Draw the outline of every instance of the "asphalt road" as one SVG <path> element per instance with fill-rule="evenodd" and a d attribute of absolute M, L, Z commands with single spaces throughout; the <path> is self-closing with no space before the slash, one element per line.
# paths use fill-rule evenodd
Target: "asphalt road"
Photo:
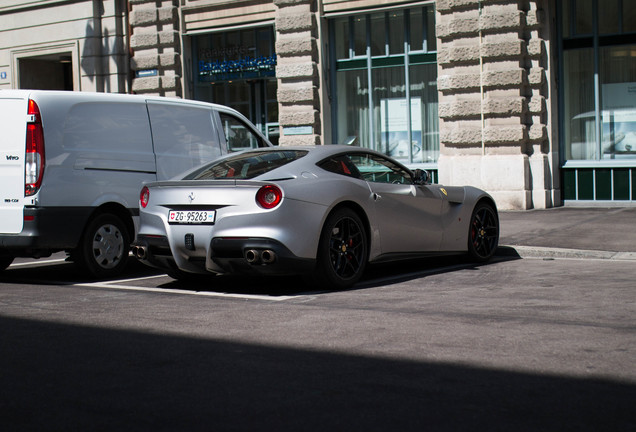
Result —
<path fill-rule="evenodd" d="M 636 266 L 634 260 L 499 258 L 489 265 L 474 266 L 452 258 L 371 267 L 366 278 L 352 290 L 307 292 L 300 280 L 219 278 L 187 285 L 134 264 L 123 279 L 91 283 L 74 275 L 74 267 L 54 256 L 52 260 L 19 260 L 0 276 L 0 427 L 5 431 L 49 430 L 212 431 L 276 430 L 435 431 L 481 430 L 496 431 L 636 431 Z"/>

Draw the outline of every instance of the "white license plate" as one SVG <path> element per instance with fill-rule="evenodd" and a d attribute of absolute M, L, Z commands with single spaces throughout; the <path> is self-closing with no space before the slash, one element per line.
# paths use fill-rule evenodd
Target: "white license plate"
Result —
<path fill-rule="evenodd" d="M 169 218 L 169 223 L 180 224 L 211 224 L 215 222 L 215 218 L 216 212 L 213 210 L 209 210 L 205 211 L 201 210 L 179 211 L 170 210 L 168 218 Z"/>

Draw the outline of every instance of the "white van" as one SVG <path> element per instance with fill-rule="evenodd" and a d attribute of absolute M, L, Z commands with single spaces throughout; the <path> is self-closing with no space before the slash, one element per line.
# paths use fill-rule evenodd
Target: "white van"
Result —
<path fill-rule="evenodd" d="M 6 269 L 16 257 L 44 257 L 58 251 L 67 251 L 72 259 L 92 277 L 112 277 L 122 271 L 128 257 L 130 243 L 134 240 L 138 211 L 139 192 L 143 182 L 167 179 L 228 152 L 272 145 L 242 114 L 226 107 L 196 101 L 136 95 L 28 90 L 0 90 L 0 271 Z"/>

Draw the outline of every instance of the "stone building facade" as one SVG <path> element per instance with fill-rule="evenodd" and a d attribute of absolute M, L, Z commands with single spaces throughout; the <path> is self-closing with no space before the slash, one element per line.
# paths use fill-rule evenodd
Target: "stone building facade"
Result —
<path fill-rule="evenodd" d="M 229 105 L 245 114 L 279 146 L 345 143 L 370 147 L 392 155 L 410 167 L 430 169 L 437 181 L 446 184 L 471 184 L 488 190 L 502 209 L 545 208 L 562 205 L 632 205 L 636 200 L 636 59 L 636 14 L 621 0 L 319 0 L 51 0 L 38 5 L 26 0 L 19 0 L 7 6 L 0 3 L 0 88 L 30 87 L 90 91 L 130 92 L 196 99 Z"/>
<path fill-rule="evenodd" d="M 132 82 L 132 91 L 141 94 L 148 93 L 171 97 L 182 97 L 182 53 L 179 20 L 178 1 L 174 0 L 153 1 L 141 0 L 130 0 L 130 46 L 132 54 L 130 61 L 130 67 L 136 74 Z"/>
<path fill-rule="evenodd" d="M 554 106 L 548 106 L 551 70 L 549 54 L 551 28 L 550 23 L 554 13 L 548 2 L 530 1 L 503 2 L 494 0 L 471 1 L 465 0 L 438 0 L 437 5 L 438 16 L 437 35 L 441 42 L 438 58 L 441 73 L 438 77 L 441 155 L 439 161 L 441 182 L 459 184 L 470 181 L 492 192 L 498 202 L 509 208 L 545 208 L 560 204 L 557 141 L 550 124 Z"/>

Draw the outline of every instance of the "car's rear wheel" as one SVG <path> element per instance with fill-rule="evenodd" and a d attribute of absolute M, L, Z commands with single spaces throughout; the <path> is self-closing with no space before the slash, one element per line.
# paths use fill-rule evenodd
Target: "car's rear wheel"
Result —
<path fill-rule="evenodd" d="M 72 255 L 75 262 L 87 273 L 91 276 L 101 278 L 107 278 L 116 276 L 122 273 L 127 261 L 130 247 L 130 236 L 123 221 L 118 216 L 111 214 L 101 214 L 89 222 L 84 232 L 79 245 Z"/>
<path fill-rule="evenodd" d="M 330 287 L 340 289 L 352 286 L 361 278 L 366 266 L 368 254 L 368 243 L 365 228 L 361 219 L 352 209 L 343 208 L 335 211 L 328 217 L 322 230 L 318 249 L 316 270 L 315 274 L 317 281 Z"/>
<path fill-rule="evenodd" d="M 2 256 L 4 257 L 0 257 L 0 271 L 4 270 L 9 267 L 9 265 L 13 262 L 14 258 L 15 257 L 9 256 Z"/>
<path fill-rule="evenodd" d="M 484 262 L 489 260 L 497 250 L 499 237 L 499 222 L 496 211 L 492 205 L 484 202 L 477 205 L 473 211 L 470 222 L 468 237 L 468 253 L 471 260 L 479 262 Z"/>

